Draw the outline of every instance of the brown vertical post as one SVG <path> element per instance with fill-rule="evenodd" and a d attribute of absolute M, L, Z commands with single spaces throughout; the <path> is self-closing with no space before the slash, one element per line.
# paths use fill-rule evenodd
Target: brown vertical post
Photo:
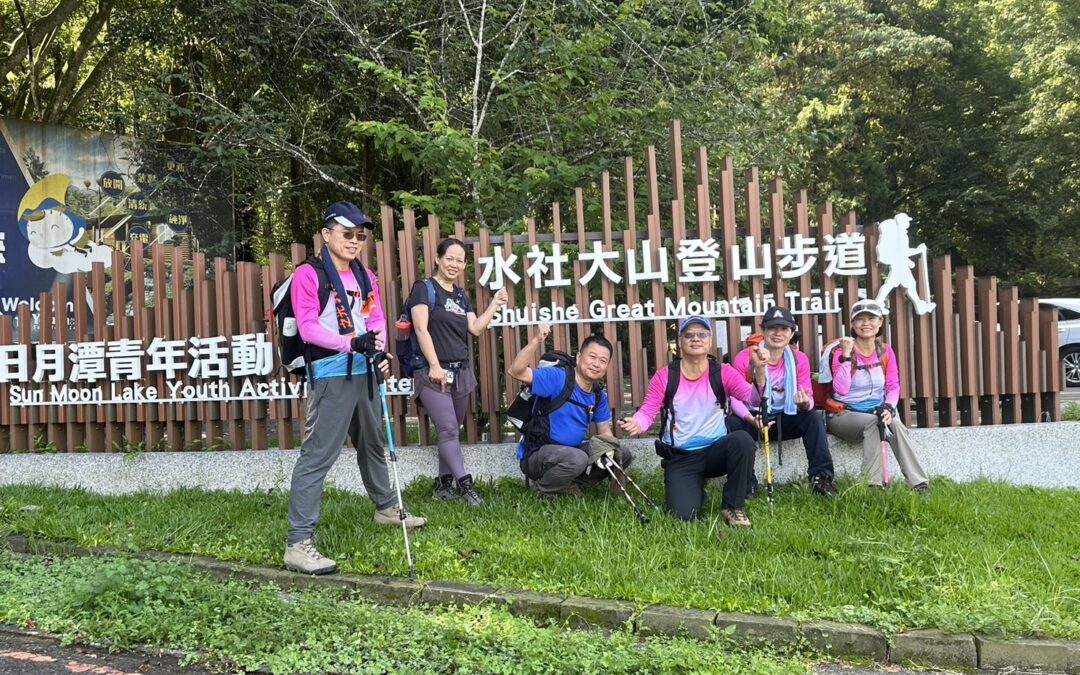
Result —
<path fill-rule="evenodd" d="M 933 283 L 937 290 L 935 295 L 936 307 L 936 358 L 938 385 L 938 421 L 941 426 L 953 426 L 957 424 L 957 411 L 956 355 L 954 347 L 956 337 L 954 327 L 955 317 L 952 292 L 952 272 L 951 259 L 947 256 L 939 256 L 933 262 Z"/>
<path fill-rule="evenodd" d="M 972 266 L 960 266 L 956 272 L 958 324 L 960 349 L 959 370 L 959 408 L 961 424 L 965 426 L 975 426 L 979 425 L 977 401 L 979 391 L 978 384 L 979 363 L 978 358 L 979 346 L 976 335 L 976 301 L 974 273 Z"/>
<path fill-rule="evenodd" d="M 912 360 L 911 340 L 909 336 L 910 321 L 907 307 L 903 302 L 902 290 L 898 290 L 891 293 L 890 304 L 890 342 L 897 356 L 898 365 L 906 366 L 909 372 L 905 373 L 902 367 L 900 371 L 900 399 L 897 410 L 903 422 L 911 425 L 910 407 L 907 400 L 911 395 L 911 387 L 909 383 L 913 377 L 918 378 L 918 365 Z"/>
<path fill-rule="evenodd" d="M 777 304 L 787 307 L 791 310 L 796 311 L 799 307 L 789 307 L 789 302 L 785 296 L 786 290 L 786 282 L 781 278 L 777 264 L 778 258 L 777 252 L 783 244 L 785 230 L 783 185 L 781 179 L 776 178 L 769 182 L 769 234 L 772 246 L 772 261 L 764 261 L 772 276 L 772 286 Z"/>
<path fill-rule="evenodd" d="M 503 326 L 502 331 L 502 350 L 503 358 L 501 362 L 496 351 L 495 364 L 503 376 L 503 383 L 502 392 L 508 402 L 513 399 L 513 393 L 518 391 L 517 383 L 506 371 L 506 367 L 514 358 L 519 350 L 519 338 L 520 328 L 512 326 Z M 503 239 L 503 248 L 508 252 L 512 251 L 512 235 L 504 232 Z M 497 400 L 504 400 L 497 394 Z M 497 387 L 497 377 L 495 381 Z"/>
<path fill-rule="evenodd" d="M 753 238 L 755 244 L 764 255 L 763 243 L 765 244 L 762 227 L 761 208 L 761 190 L 759 176 L 757 167 L 752 167 L 745 172 L 745 189 L 747 225 L 746 236 Z M 754 275 L 749 278 L 750 297 L 757 297 L 765 293 L 765 280 L 760 276 Z M 755 317 L 751 322 L 751 332 L 758 331 L 761 317 Z M 733 353 L 739 351 L 741 345 L 737 343 L 731 348 Z M 783 297 L 774 297 L 774 303 L 783 303 Z M 772 270 L 771 265 L 766 267 L 770 274 Z"/>
<path fill-rule="evenodd" d="M 498 361 L 498 341 L 499 329 L 493 329 L 484 332 L 478 339 L 479 345 L 479 371 L 481 382 L 479 394 L 480 408 L 490 414 L 489 432 L 491 443 L 502 441 L 501 419 L 498 413 L 501 407 L 501 398 L 497 390 L 497 382 L 499 378 Z M 480 242 L 473 245 L 473 261 L 477 260 L 491 249 L 489 231 L 485 228 L 480 231 Z M 476 284 L 476 301 L 478 308 L 483 303 L 490 302 L 490 296 L 485 287 Z"/>
<path fill-rule="evenodd" d="M 1042 402 L 1040 394 L 1043 368 L 1040 353 L 1041 347 L 1038 299 L 1034 298 L 1025 298 L 1020 301 L 1019 311 L 1022 347 L 1021 354 L 1023 365 L 1022 398 L 1022 419 L 1026 422 L 1039 422 L 1042 411 Z"/>
<path fill-rule="evenodd" d="M 629 347 L 623 358 L 630 361 L 631 383 L 630 391 L 631 401 L 631 406 L 635 408 L 639 406 L 644 397 L 647 383 L 648 373 L 646 369 L 645 356 L 638 322 L 630 322 Z M 623 242 L 624 250 L 631 250 L 636 244 L 636 232 L 628 229 L 623 231 Z M 632 286 L 626 285 L 626 303 L 639 303 L 639 291 L 636 285 Z"/>
<path fill-rule="evenodd" d="M 621 351 L 621 345 L 618 337 L 617 326 L 614 322 L 606 321 L 603 327 L 604 336 L 616 348 L 609 362 L 606 376 L 609 404 L 613 406 L 616 412 L 621 411 L 623 399 L 623 385 Z M 606 171 L 601 174 L 601 203 L 605 250 L 614 250 L 614 240 L 611 199 L 610 174 Z M 602 281 L 603 298 L 606 304 L 614 304 L 616 299 L 614 284 L 605 277 Z"/>
<path fill-rule="evenodd" d="M 808 355 L 812 366 L 812 371 L 816 369 L 819 350 L 817 343 L 817 329 L 819 318 L 816 314 L 805 313 L 795 316 L 802 338 L 801 350 Z M 812 241 L 810 234 L 808 212 L 808 198 L 806 189 L 800 189 L 794 195 L 792 206 L 795 234 L 801 235 L 804 241 Z M 799 307 L 794 309 L 801 311 L 808 311 L 808 305 L 803 306 L 810 297 L 812 285 L 809 271 L 800 275 L 795 283 L 801 298 Z"/>
<path fill-rule="evenodd" d="M 570 329 L 568 324 L 557 324 L 552 327 L 553 348 L 570 353 L 573 349 L 570 339 Z M 559 255 L 565 255 L 562 250 L 563 238 L 561 218 L 561 208 L 559 203 L 552 203 L 552 219 L 553 251 L 555 246 L 559 246 Z M 565 307 L 565 286 L 556 286 L 551 289 L 551 301 L 554 306 Z M 569 284 L 574 284 L 572 279 Z"/>
<path fill-rule="evenodd" d="M 670 128 L 670 136 L 672 155 L 672 185 L 673 189 L 672 200 L 685 204 L 681 127 L 681 123 L 679 119 L 673 119 Z"/>
<path fill-rule="evenodd" d="M 1061 408 L 1062 370 L 1059 363 L 1058 316 L 1057 308 L 1051 307 L 1040 307 L 1040 333 L 1041 348 L 1046 365 L 1045 372 L 1045 386 L 1042 390 L 1042 402 L 1044 410 L 1050 411 L 1051 419 L 1057 419 Z"/>
<path fill-rule="evenodd" d="M 103 263 L 95 262 L 92 266 L 90 275 L 91 293 L 94 303 L 93 322 L 95 341 L 107 341 L 109 337 L 106 327 L 106 310 L 107 306 L 105 288 L 105 269 Z M 110 447 L 115 442 L 121 442 L 123 429 L 116 422 L 115 406 L 111 405 L 106 407 L 98 406 L 98 421 L 104 422 L 105 436 L 105 441 Z M 82 296 L 84 302 L 86 296 Z"/>
<path fill-rule="evenodd" d="M 725 298 L 729 301 L 739 296 L 739 284 L 734 277 L 734 260 L 738 253 L 732 251 L 738 246 L 735 201 L 733 159 L 729 156 L 724 158 L 721 164 L 719 189 L 720 195 L 720 204 L 719 208 L 721 261 L 723 259 L 723 286 Z M 732 354 L 739 352 L 741 333 L 739 320 L 727 320 L 726 325 L 727 349 Z"/>
<path fill-rule="evenodd" d="M 843 283 L 843 299 L 842 304 L 843 310 L 840 317 L 841 325 L 846 327 L 850 310 L 858 299 L 858 278 L 854 276 L 845 276 Z M 845 233 L 852 235 L 857 233 L 856 217 L 854 211 L 849 211 L 840 217 L 840 229 Z M 868 272 L 873 276 L 874 270 L 867 261 Z M 876 288 L 868 284 L 867 289 L 868 297 L 874 297 L 870 292 L 870 288 Z M 842 333 L 847 334 L 847 328 L 843 328 Z"/>
<path fill-rule="evenodd" d="M 1001 393 L 1002 395 L 1001 349 L 999 341 L 1000 326 L 998 318 L 998 290 L 996 278 L 991 276 L 978 279 L 977 286 L 979 327 L 981 346 L 981 357 L 980 372 L 983 374 L 980 403 L 982 423 L 1001 424 L 1002 420 Z"/>
<path fill-rule="evenodd" d="M 642 322 L 630 322 L 627 327 L 629 348 L 623 359 L 630 361 L 631 383 L 631 405 L 638 406 L 644 395 L 644 383 L 647 376 L 647 357 L 644 346 Z M 633 159 L 629 157 L 624 160 L 626 213 L 626 229 L 623 234 L 624 251 L 633 250 L 636 246 L 636 212 L 633 167 Z M 635 303 L 641 301 L 637 287 L 625 284 L 626 302 Z"/>
<path fill-rule="evenodd" d="M 63 285 L 55 282 L 51 292 L 44 292 L 39 294 L 39 306 L 38 310 L 39 328 L 39 344 L 63 343 L 60 326 L 56 324 L 53 309 L 53 299 L 57 298 L 59 303 L 63 303 L 67 293 L 61 294 Z M 60 450 L 70 450 L 65 448 L 66 436 L 59 420 L 59 406 L 51 405 L 39 409 L 39 420 L 45 424 L 44 437 L 46 443 Z M 42 382 L 42 388 L 47 390 L 48 382 Z M 105 307 L 97 307 L 98 312 L 103 312 Z M 58 338 L 53 338 L 55 329 Z M 82 408 L 82 403 L 77 405 Z M 99 336 L 99 340 L 105 339 Z"/>
<path fill-rule="evenodd" d="M 823 297 L 831 299 L 836 288 L 836 283 L 834 279 L 826 274 L 828 263 L 826 259 L 827 238 L 834 237 L 834 228 L 832 204 L 827 201 L 819 204 L 816 209 L 817 225 L 818 268 L 820 275 L 820 287 Z M 847 314 L 842 311 L 837 314 L 827 314 L 821 317 L 822 333 L 822 346 L 839 337 Z M 821 368 L 817 362 L 820 357 L 820 350 L 816 349 L 809 350 L 807 345 L 808 354 L 815 369 Z M 808 346 L 815 343 L 804 337 Z"/>
<path fill-rule="evenodd" d="M 1022 421 L 1020 393 L 1021 395 L 1021 367 L 1019 324 L 1019 303 L 1018 288 L 1013 287 L 998 290 L 1000 331 L 1003 338 L 1004 369 L 1003 376 L 1003 414 L 1005 423 L 1018 423 Z"/>
<path fill-rule="evenodd" d="M 21 407 L 18 415 L 19 429 L 12 434 L 23 441 L 22 449 L 32 450 L 40 432 L 38 421 L 38 409 L 29 407 Z M 19 305 L 16 311 L 16 318 L 18 326 L 18 342 L 27 345 L 28 365 L 28 375 L 32 375 L 32 369 L 34 365 L 32 354 L 31 325 L 31 315 L 29 305 Z"/>

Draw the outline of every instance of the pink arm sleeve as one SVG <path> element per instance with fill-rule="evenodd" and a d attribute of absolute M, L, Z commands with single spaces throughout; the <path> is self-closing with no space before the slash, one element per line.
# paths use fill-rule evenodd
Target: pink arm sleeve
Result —
<path fill-rule="evenodd" d="M 843 396 L 849 393 L 851 385 L 851 366 L 850 362 L 840 363 L 839 359 L 842 354 L 842 349 L 835 349 L 832 354 L 831 370 L 833 379 L 832 384 L 833 391 L 838 395 Z M 856 358 L 854 351 L 851 358 Z"/>
<path fill-rule="evenodd" d="M 668 378 L 668 368 L 664 367 L 655 374 L 650 381 L 646 394 L 641 406 L 632 418 L 639 426 L 643 432 L 650 426 L 662 406 Z"/>
<path fill-rule="evenodd" d="M 813 396 L 812 377 L 808 357 L 800 351 L 794 351 L 797 369 L 797 385 L 799 389 L 806 391 L 809 395 L 809 410 L 815 409 L 815 403 Z"/>
<path fill-rule="evenodd" d="M 367 330 L 373 332 L 381 332 L 385 337 L 386 331 L 386 319 L 382 304 L 381 293 L 378 284 L 376 276 L 371 270 L 366 269 L 374 295 L 373 301 L 374 301 L 371 311 L 365 322 Z"/>
<path fill-rule="evenodd" d="M 894 407 L 897 405 L 900 395 L 900 386 L 897 357 L 890 345 L 884 345 L 888 361 L 886 365 L 885 378 L 885 389 L 886 387 L 885 399 L 888 404 Z"/>
<path fill-rule="evenodd" d="M 350 336 L 336 334 L 326 330 L 319 322 L 320 311 L 318 293 L 318 277 L 314 269 L 309 265 L 300 265 L 294 272 L 291 290 L 293 308 L 298 324 L 298 329 L 302 340 L 307 343 L 340 352 L 350 352 Z"/>

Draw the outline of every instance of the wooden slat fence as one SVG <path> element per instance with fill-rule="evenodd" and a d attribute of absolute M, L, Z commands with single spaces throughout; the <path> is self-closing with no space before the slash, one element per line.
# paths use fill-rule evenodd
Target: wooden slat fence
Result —
<path fill-rule="evenodd" d="M 473 261 L 461 279 L 479 313 L 493 297 L 489 288 L 478 286 L 478 260 L 500 245 L 504 255 L 516 254 L 522 281 L 512 289 L 510 307 L 576 306 L 583 317 L 594 300 L 608 305 L 652 302 L 662 315 L 666 298 L 711 301 L 795 290 L 805 297 L 818 288 L 824 298 L 842 290 L 842 312 L 797 315 L 804 348 L 816 370 L 819 345 L 846 332 L 846 316 L 861 286 L 855 276 L 827 276 L 826 244 L 835 236 L 863 233 L 867 272 L 861 285 L 873 297 L 882 283 L 876 255 L 877 225 L 858 226 L 854 212 L 836 215 L 828 202 L 811 207 L 806 189 L 787 196 L 780 179 L 767 182 L 762 212 L 762 186 L 757 168 L 746 169 L 738 183 L 732 159 L 724 158 L 713 173 L 704 146 L 692 152 L 693 171 L 684 176 L 681 130 L 677 122 L 671 126 L 671 172 L 662 177 L 655 147 L 647 147 L 643 177 L 630 157 L 625 160 L 620 191 L 605 172 L 594 187 L 575 189 L 571 215 L 556 202 L 542 219 L 527 219 L 516 232 L 466 234 L 464 223 L 445 224 L 407 209 L 397 212 L 383 204 L 376 239 L 364 251 L 365 263 L 377 271 L 392 346 L 402 302 L 415 281 L 431 273 L 436 246 L 445 235 L 465 240 Z M 919 427 L 1033 422 L 1057 414 L 1061 386 L 1056 313 L 966 266 L 955 266 L 947 256 L 932 259 L 929 280 L 936 309 L 929 315 L 914 315 L 902 289 L 892 292 L 888 336 L 902 366 L 902 416 Z M 42 366 L 32 344 L 95 343 L 101 351 L 127 339 L 146 351 L 153 341 L 178 341 L 183 350 L 213 350 L 216 337 L 263 333 L 271 343 L 276 338 L 268 314 L 271 287 L 322 244 L 317 234 L 310 247 L 294 243 L 287 254 L 273 253 L 265 266 L 208 259 L 202 253 L 132 242 L 130 256 L 114 253 L 112 270 L 130 269 L 130 284 L 108 278 L 102 265 L 73 277 L 73 311 L 66 309 L 67 288 L 60 284 L 39 299 L 40 334 L 33 340 L 31 308 L 20 306 L 15 317 L 0 316 L 0 359 L 12 373 L 11 349 L 27 344 L 26 381 Z M 49 449 L 68 451 L 295 447 L 303 425 L 304 403 L 299 399 L 105 405 L 13 406 L 10 397 L 15 385 L 28 395 L 62 384 L 86 393 L 103 383 L 73 381 L 70 366 L 64 382 L 0 382 L 0 452 Z M 640 405 L 650 375 L 668 361 L 674 320 L 615 321 L 607 320 L 556 326 L 549 347 L 570 351 L 595 330 L 616 346 L 607 381 L 617 416 Z M 480 381 L 463 434 L 469 443 L 512 440 L 503 412 L 519 388 L 504 369 L 535 330 L 535 325 L 512 322 L 489 330 L 474 341 L 473 365 Z M 719 248 L 714 280 L 698 284 L 679 280 L 678 243 L 689 237 L 715 241 Z M 398 445 L 434 442 L 422 410 L 406 396 L 391 396 L 393 424 Z M 771 278 L 736 279 L 728 261 L 731 249 L 749 238 L 772 249 Z M 554 244 L 570 259 L 562 273 L 571 285 L 535 289 L 525 274 L 534 245 L 546 255 Z M 809 273 L 790 281 L 781 279 L 778 250 L 797 236 L 818 246 L 817 262 Z M 595 241 L 620 256 L 613 266 L 618 283 L 599 273 L 585 288 L 576 281 L 589 270 L 577 254 L 591 251 Z M 195 387 L 213 380 L 182 368 L 171 377 L 163 370 L 150 370 L 151 358 L 145 355 L 140 383 L 164 393 L 170 381 Z M 758 320 L 729 318 L 720 320 L 718 341 L 737 346 Z M 626 253 L 632 250 L 638 270 L 668 265 L 669 280 L 630 284 Z M 283 379 L 277 368 L 270 375 L 251 378 L 265 384 Z M 598 223 L 588 217 L 592 204 L 600 205 Z M 90 312 L 80 299 L 89 295 L 98 311 Z M 241 378 L 227 380 L 235 396 Z"/>

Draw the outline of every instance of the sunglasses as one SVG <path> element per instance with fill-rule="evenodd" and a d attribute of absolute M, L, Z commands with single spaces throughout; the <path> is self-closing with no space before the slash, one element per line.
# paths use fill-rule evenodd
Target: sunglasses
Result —
<path fill-rule="evenodd" d="M 703 340 L 707 338 L 711 335 L 711 331 L 689 331 L 681 333 L 681 337 L 688 340 L 695 339 Z"/>
<path fill-rule="evenodd" d="M 353 240 L 354 238 L 359 242 L 363 242 L 367 240 L 368 236 L 367 232 L 355 231 L 351 229 L 335 228 L 331 228 L 330 231 L 340 233 L 345 240 Z"/>

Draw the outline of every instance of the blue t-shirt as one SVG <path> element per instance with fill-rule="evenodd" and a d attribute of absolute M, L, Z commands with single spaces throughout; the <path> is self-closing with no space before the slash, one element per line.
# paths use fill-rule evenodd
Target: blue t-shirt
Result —
<path fill-rule="evenodd" d="M 602 423 L 611 421 L 612 417 L 606 391 L 601 392 L 599 406 L 590 418 L 586 407 L 594 405 L 596 398 L 595 393 L 583 390 L 576 382 L 569 400 L 578 402 L 585 406 L 576 405 L 568 401 L 549 415 L 551 443 L 571 447 L 579 447 L 584 441 L 590 422 Z M 556 398 L 561 394 L 565 385 L 566 371 L 563 367 L 547 367 L 532 369 L 533 379 L 531 389 L 534 396 L 547 399 Z M 520 460 L 524 455 L 523 443 L 519 443 L 517 453 Z"/>

